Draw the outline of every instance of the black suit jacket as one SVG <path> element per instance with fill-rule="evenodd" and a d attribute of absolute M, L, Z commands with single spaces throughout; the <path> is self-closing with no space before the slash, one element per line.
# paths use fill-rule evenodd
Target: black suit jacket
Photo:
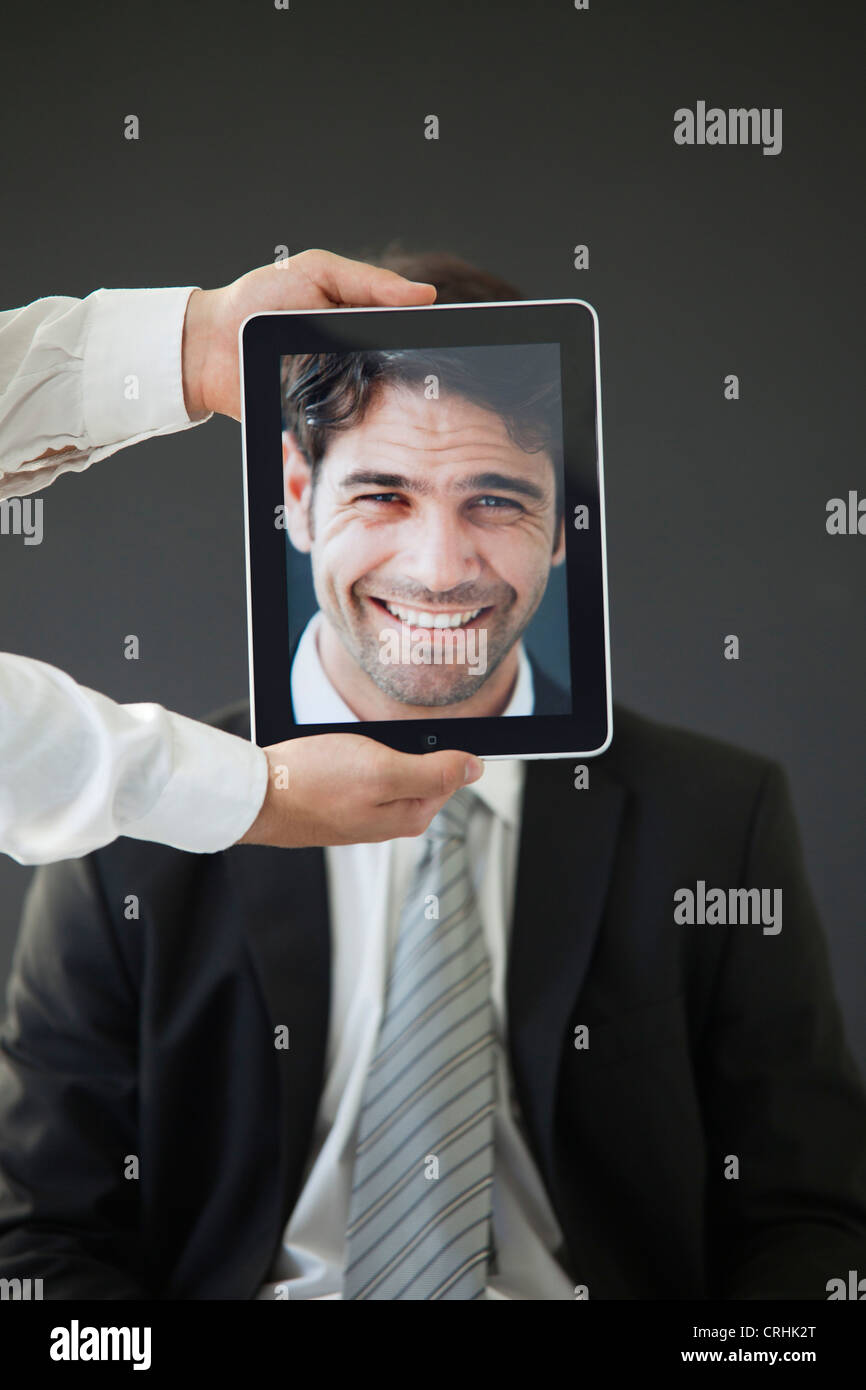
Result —
<path fill-rule="evenodd" d="M 509 1059 L 531 1149 L 563 1230 L 572 1275 L 595 1299 L 826 1298 L 826 1280 L 866 1266 L 866 1099 L 845 1043 L 823 938 L 804 872 L 785 777 L 776 765 L 751 754 L 616 709 L 613 747 L 590 765 L 590 787 L 575 791 L 571 764 L 557 760 L 528 763 L 507 984 Z M 0 1058 L 0 1277 L 43 1277 L 45 1298 L 252 1299 L 268 1272 L 300 1189 L 323 1079 L 329 1003 L 329 933 L 324 851 L 239 847 L 207 857 L 124 839 L 96 854 L 42 869 L 35 875 L 15 956 Z M 700 879 L 709 885 L 783 888 L 783 927 L 774 937 L 755 926 L 675 926 L 673 892 Z M 239 734 L 247 729 L 243 709 L 218 721 Z M 277 1025 L 290 1028 L 289 1050 L 273 1046 Z M 589 1027 L 589 1049 L 573 1047 L 575 1027 Z"/>
<path fill-rule="evenodd" d="M 571 702 L 565 689 L 558 685 L 538 664 L 533 656 L 527 652 L 533 678 L 534 698 L 533 715 L 566 714 L 571 711 Z"/>

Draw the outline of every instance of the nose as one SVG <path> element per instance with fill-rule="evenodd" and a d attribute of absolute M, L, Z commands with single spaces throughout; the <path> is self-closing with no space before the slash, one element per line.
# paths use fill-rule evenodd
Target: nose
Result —
<path fill-rule="evenodd" d="M 469 529 L 455 514 L 450 507 L 431 502 L 420 510 L 413 522 L 404 553 L 403 566 L 405 573 L 433 593 L 445 593 L 459 585 L 474 582 L 481 574 L 482 562 Z"/>

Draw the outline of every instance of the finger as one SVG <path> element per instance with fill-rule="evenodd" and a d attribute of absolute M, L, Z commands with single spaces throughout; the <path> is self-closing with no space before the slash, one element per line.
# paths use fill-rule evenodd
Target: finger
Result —
<path fill-rule="evenodd" d="M 459 788 L 478 779 L 484 772 L 484 763 L 473 755 L 453 750 L 443 750 L 436 753 L 413 755 L 390 750 L 383 778 L 383 790 L 379 799 L 379 806 L 405 799 L 418 800 L 439 799 L 443 802 Z"/>
<path fill-rule="evenodd" d="M 294 260 L 304 262 L 303 270 L 335 304 L 373 304 L 390 305 L 431 303 L 436 296 L 435 286 L 409 281 L 396 272 L 357 261 L 320 249 L 312 249 L 299 254 Z"/>
<path fill-rule="evenodd" d="M 432 798 L 395 800 L 377 808 L 375 822 L 367 821 L 364 827 L 364 840 L 369 843 L 405 837 L 413 838 L 423 833 L 437 813 L 446 804 L 453 792 L 448 795 Z"/>

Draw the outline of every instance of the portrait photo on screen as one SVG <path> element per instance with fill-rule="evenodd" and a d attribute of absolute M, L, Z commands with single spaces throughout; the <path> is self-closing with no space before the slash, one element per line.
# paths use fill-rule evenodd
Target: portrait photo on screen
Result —
<path fill-rule="evenodd" d="M 284 355 L 281 360 L 286 555 L 292 704 L 298 724 L 367 720 L 571 714 L 571 687 L 565 559 L 561 368 L 559 344 L 539 344 Z"/>

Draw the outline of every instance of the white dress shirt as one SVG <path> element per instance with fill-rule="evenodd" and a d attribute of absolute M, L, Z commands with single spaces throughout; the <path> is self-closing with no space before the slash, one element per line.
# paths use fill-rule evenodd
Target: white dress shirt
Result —
<path fill-rule="evenodd" d="M 332 847 L 325 850 L 332 949 L 330 1014 L 324 1086 L 315 1123 L 313 1144 L 302 1188 L 284 1234 L 281 1250 L 259 1299 L 340 1299 L 356 1137 L 363 1091 L 382 1017 L 388 969 L 404 900 L 424 841 L 421 836 L 380 843 Z M 507 1026 L 505 996 L 507 944 L 511 929 L 524 771 L 521 760 L 487 762 L 483 779 L 466 789 L 478 798 L 467 827 L 468 848 L 492 972 L 491 987 L 496 1023 L 497 1100 L 494 1121 L 494 1172 L 492 1222 L 496 1259 L 488 1281 L 486 1299 L 573 1299 L 573 1283 L 556 1257 L 564 1241 L 523 1135 L 506 1053 Z M 355 718 L 334 690 L 319 663 L 315 637 L 322 617 L 317 614 L 302 634 L 293 664 L 292 697 L 298 722 Z M 505 716 L 532 712 L 531 669 L 521 647 L 521 669 Z"/>
<path fill-rule="evenodd" d="M 318 654 L 319 633 L 324 619 L 319 610 L 309 620 L 298 643 L 292 665 L 290 683 L 293 710 L 297 724 L 318 723 L 355 722 L 358 718 L 340 696 L 322 669 Z M 534 707 L 534 691 L 532 669 L 522 643 L 518 647 L 518 675 L 511 697 L 501 717 L 531 715 Z"/>
<path fill-rule="evenodd" d="M 0 850 L 25 865 L 84 855 L 123 834 L 197 852 L 214 852 L 233 844 L 250 827 L 265 797 L 268 769 L 264 751 L 245 740 L 148 703 L 120 705 L 77 683 L 57 668 L 37 660 L 0 653 Z M 54 296 L 0 314 L 0 502 L 43 488 L 65 471 L 80 471 L 122 447 L 150 437 L 188 428 L 210 417 L 191 419 L 184 406 L 181 349 L 186 304 L 193 287 L 138 290 L 99 290 L 82 300 Z M 49 460 L 36 457 L 49 449 L 66 451 Z M 13 543 L 9 534 L 0 534 L 0 545 Z"/>

